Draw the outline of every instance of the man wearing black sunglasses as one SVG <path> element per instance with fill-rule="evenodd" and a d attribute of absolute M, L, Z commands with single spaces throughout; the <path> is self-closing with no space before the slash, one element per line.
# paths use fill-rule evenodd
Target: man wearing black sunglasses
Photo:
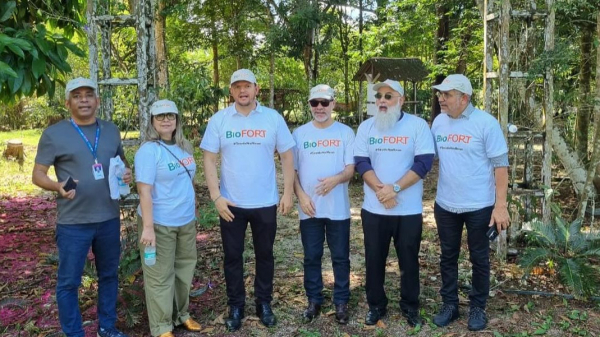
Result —
<path fill-rule="evenodd" d="M 351 128 L 332 119 L 332 111 L 335 105 L 333 89 L 327 85 L 321 84 L 311 89 L 309 99 L 313 120 L 295 130 L 293 134 L 296 143 L 295 154 L 295 166 L 297 173 L 294 189 L 299 201 L 300 230 L 304 253 L 304 285 L 309 304 L 303 315 L 304 321 L 310 322 L 320 313 L 323 302 L 323 287 L 321 263 L 324 242 L 326 237 L 331 255 L 334 278 L 333 303 L 335 307 L 335 320 L 341 324 L 347 324 L 349 319 L 347 304 L 350 296 L 349 283 L 350 265 L 349 254 L 350 208 L 348 189 L 348 182 L 354 173 L 353 145 L 355 136 Z"/>
<path fill-rule="evenodd" d="M 387 257 L 391 240 L 393 238 L 401 274 L 401 294 L 400 307 L 410 326 L 423 324 L 419 313 L 419 255 L 422 229 L 422 209 L 423 179 L 431 167 L 434 154 L 434 146 L 428 125 L 422 118 L 402 112 L 401 108 L 404 101 L 404 91 L 401 85 L 396 81 L 390 79 L 375 85 L 377 111 L 375 116 L 363 122 L 357 132 L 354 153 L 357 172 L 361 175 L 364 181 L 364 201 L 361 212 L 365 248 L 366 270 L 366 292 L 369 309 L 364 324 L 373 325 L 386 315 L 388 301 L 384 288 Z"/>

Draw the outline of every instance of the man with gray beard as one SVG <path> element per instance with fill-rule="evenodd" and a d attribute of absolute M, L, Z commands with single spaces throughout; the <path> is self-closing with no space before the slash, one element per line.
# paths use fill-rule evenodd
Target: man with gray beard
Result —
<path fill-rule="evenodd" d="M 428 125 L 424 119 L 406 113 L 401 110 L 404 99 L 404 91 L 399 82 L 389 79 L 374 86 L 377 109 L 375 116 L 363 122 L 358 128 L 354 151 L 356 171 L 361 175 L 364 181 L 364 199 L 361 215 L 364 237 L 366 268 L 366 292 L 369 309 L 365 319 L 366 325 L 373 325 L 386 315 L 388 301 L 384 288 L 386 261 L 392 237 L 401 273 L 401 294 L 400 307 L 403 315 L 412 327 L 422 323 L 419 311 L 419 263 L 418 258 L 422 229 L 422 207 L 423 179 L 431 168 L 435 151 Z"/>

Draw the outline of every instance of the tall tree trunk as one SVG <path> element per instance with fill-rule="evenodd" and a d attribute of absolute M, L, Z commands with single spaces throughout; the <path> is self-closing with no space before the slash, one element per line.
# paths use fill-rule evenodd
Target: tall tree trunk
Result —
<path fill-rule="evenodd" d="M 275 53 L 271 50 L 270 57 L 270 61 L 269 82 L 270 93 L 269 98 L 269 107 L 273 109 L 274 109 L 275 90 L 274 85 L 275 60 Z M 283 111 L 280 112 L 283 113 Z"/>
<path fill-rule="evenodd" d="M 582 220 L 585 215 L 589 195 L 595 192 L 592 188 L 592 182 L 594 177 L 600 166 L 600 48 L 596 47 L 596 78 L 595 83 L 596 87 L 595 94 L 595 100 L 593 109 L 594 113 L 594 127 L 595 131 L 593 149 L 590 168 L 587 175 L 586 184 L 580 196 L 580 200 L 578 218 Z M 600 38 L 600 11 L 598 11 L 596 17 L 597 17 L 596 34 L 597 38 Z M 598 185 L 596 185 L 596 190 L 598 190 Z"/>
<path fill-rule="evenodd" d="M 576 122 L 575 140 L 576 148 L 581 159 L 587 162 L 588 154 L 588 138 L 590 119 L 593 111 L 593 107 L 590 101 L 591 92 L 592 62 L 592 55 L 591 51 L 594 35 L 594 26 L 589 24 L 582 27 L 580 51 L 581 50 L 579 70 L 579 108 L 577 113 Z"/>
<path fill-rule="evenodd" d="M 157 0 L 157 6 L 155 26 L 156 54 L 158 87 L 163 90 L 169 90 L 168 62 L 167 61 L 167 50 L 165 38 L 166 22 L 166 17 L 161 13 L 165 8 L 165 0 Z"/>
<path fill-rule="evenodd" d="M 438 25 L 436 33 L 434 60 L 435 65 L 444 63 L 444 57 L 443 53 L 447 48 L 446 44 L 450 37 L 449 20 L 446 5 L 438 3 L 436 7 L 436 14 L 438 21 Z M 431 108 L 431 123 L 441 112 L 438 101 L 437 96 L 432 95 Z M 445 74 L 436 74 L 434 84 L 440 84 L 445 77 Z"/>
<path fill-rule="evenodd" d="M 213 56 L 212 60 L 213 66 L 213 87 L 220 87 L 219 64 L 219 52 L 218 45 L 219 41 L 216 26 L 215 27 L 214 17 L 212 23 L 213 21 L 211 32 L 211 36 L 212 52 Z M 219 110 L 219 105 L 218 101 L 213 104 L 213 109 L 215 112 Z"/>

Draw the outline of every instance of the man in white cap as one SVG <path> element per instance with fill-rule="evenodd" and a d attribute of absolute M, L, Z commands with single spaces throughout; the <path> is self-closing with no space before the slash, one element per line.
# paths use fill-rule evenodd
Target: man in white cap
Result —
<path fill-rule="evenodd" d="M 114 124 L 97 118 L 96 113 L 99 102 L 96 82 L 85 78 L 75 78 L 66 84 L 66 105 L 71 115 L 71 119 L 61 121 L 45 129 L 39 142 L 32 175 L 33 183 L 46 190 L 57 192 L 58 215 L 56 229 L 56 239 L 59 256 L 59 261 L 56 297 L 62 330 L 69 337 L 85 337 L 78 302 L 78 290 L 88 252 L 91 246 L 98 275 L 98 300 L 97 304 L 98 322 L 97 334 L 101 337 L 120 337 L 127 336 L 114 328 L 117 319 L 116 306 L 118 287 L 117 271 L 119 266 L 120 248 L 120 218 L 118 200 L 111 199 L 108 178 L 109 159 L 118 155 L 125 161 L 119 130 Z M 58 182 L 48 176 L 48 169 L 53 164 Z M 131 171 L 128 167 L 123 179 L 126 184 L 131 182 Z M 64 188 L 69 177 L 76 182 L 76 188 Z"/>
<path fill-rule="evenodd" d="M 439 326 L 446 326 L 459 317 L 458 276 L 458 259 L 461 248 L 462 226 L 466 226 L 470 260 L 473 266 L 472 275 L 472 289 L 469 295 L 470 309 L 468 323 L 469 330 L 477 331 L 485 328 L 487 323 L 485 309 L 489 291 L 490 266 L 489 257 L 489 241 L 486 234 L 492 225 L 499 231 L 508 227 L 509 221 L 507 206 L 508 166 L 508 149 L 500 126 L 497 120 L 487 112 L 474 108 L 471 103 L 472 89 L 471 83 L 463 74 L 450 75 L 440 84 L 433 87 L 437 92 L 442 113 L 436 117 L 431 128 L 439 161 L 439 175 L 434 213 L 437 225 L 441 248 L 440 266 L 443 286 L 439 290 L 444 304 L 432 321 Z"/>
<path fill-rule="evenodd" d="M 277 323 L 271 307 L 273 287 L 274 264 L 273 247 L 277 228 L 276 215 L 279 196 L 276 181 L 276 169 L 273 155 L 275 151 L 279 153 L 283 170 L 284 186 L 283 196 L 279 202 L 279 209 L 282 214 L 287 214 L 293 206 L 293 193 L 294 173 L 293 154 L 294 140 L 283 118 L 277 111 L 261 105 L 255 100 L 260 88 L 254 75 L 249 69 L 240 69 L 232 74 L 230 84 L 230 91 L 236 103 L 214 114 L 210 120 L 200 146 L 203 150 L 205 175 L 210 195 L 220 216 L 220 226 L 224 252 L 224 268 L 229 308 L 229 316 L 226 320 L 227 330 L 234 331 L 239 330 L 244 314 L 245 300 L 243 254 L 246 229 L 249 222 L 251 227 L 256 261 L 256 274 L 254 288 L 257 315 L 265 326 L 272 326 Z M 217 168 L 219 153 L 221 154 L 221 169 L 220 184 Z"/>
<path fill-rule="evenodd" d="M 401 111 L 404 100 L 404 90 L 398 81 L 388 80 L 374 85 L 377 110 L 375 116 L 363 122 L 357 132 L 354 153 L 357 172 L 361 175 L 364 181 L 364 201 L 361 212 L 365 248 L 366 270 L 366 292 L 369 309 L 364 322 L 368 325 L 373 325 L 386 314 L 388 301 L 384 288 L 386 261 L 391 240 L 393 237 L 401 275 L 401 294 L 400 307 L 403 315 L 412 327 L 423 323 L 419 314 L 419 255 L 422 229 L 422 209 L 423 179 L 430 169 L 434 155 L 434 146 L 426 120 Z"/>
<path fill-rule="evenodd" d="M 352 128 L 333 120 L 331 115 L 335 104 L 333 89 L 329 85 L 321 84 L 311 89 L 309 99 L 313 120 L 295 130 L 293 134 L 296 143 L 295 154 L 295 166 L 298 176 L 293 186 L 299 202 L 300 230 L 304 253 L 304 285 L 308 300 L 308 306 L 303 315 L 305 321 L 310 322 L 320 313 L 323 302 L 323 287 L 321 263 L 324 242 L 326 237 L 331 256 L 334 278 L 333 300 L 336 322 L 347 325 L 349 317 L 347 304 L 350 296 L 349 281 L 350 270 L 349 249 L 350 217 L 350 204 L 348 190 L 348 181 L 352 178 L 354 171 L 353 146 L 355 136 Z"/>

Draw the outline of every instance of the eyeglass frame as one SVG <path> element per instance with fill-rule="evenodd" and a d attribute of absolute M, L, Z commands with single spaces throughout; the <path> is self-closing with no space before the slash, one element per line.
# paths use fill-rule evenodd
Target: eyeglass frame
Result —
<path fill-rule="evenodd" d="M 464 95 L 464 93 L 457 91 L 460 94 L 456 95 L 452 94 L 452 92 L 450 91 L 436 91 L 436 93 L 435 94 L 438 99 L 439 100 L 443 95 L 444 100 L 446 100 L 452 97 L 460 97 Z"/>
<path fill-rule="evenodd" d="M 175 113 L 162 113 L 152 116 L 158 121 L 164 121 L 166 118 L 168 121 L 172 121 L 177 119 L 177 114 Z M 168 116 L 173 116 L 172 118 Z M 160 115 L 160 119 L 159 117 Z"/>
<path fill-rule="evenodd" d="M 320 103 L 320 105 L 325 108 L 329 107 L 329 106 L 333 100 L 318 100 L 314 99 L 308 101 L 310 106 L 314 108 L 318 107 Z"/>
<path fill-rule="evenodd" d="M 374 94 L 374 97 L 377 99 L 385 98 L 386 100 L 390 100 L 395 97 L 400 97 L 403 95 L 392 95 L 391 93 L 387 93 L 382 95 L 382 94 L 378 92 Z"/>

